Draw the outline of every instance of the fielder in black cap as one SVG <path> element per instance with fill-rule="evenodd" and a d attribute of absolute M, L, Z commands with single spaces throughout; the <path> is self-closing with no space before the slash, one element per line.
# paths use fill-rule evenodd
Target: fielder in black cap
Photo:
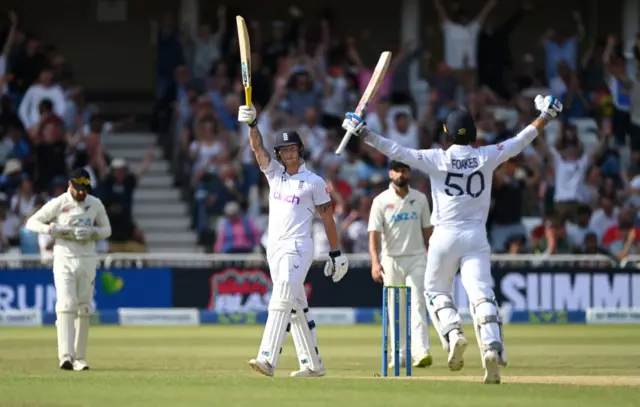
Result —
<path fill-rule="evenodd" d="M 389 165 L 389 177 L 394 186 L 401 190 L 401 192 L 406 193 L 405 189 L 406 189 L 408 184 L 410 175 L 411 169 L 408 165 L 399 161 L 392 160 Z"/>
<path fill-rule="evenodd" d="M 84 201 L 87 194 L 91 192 L 91 178 L 89 173 L 85 170 L 81 168 L 72 171 L 69 178 L 69 190 L 73 198 L 77 201 Z"/>

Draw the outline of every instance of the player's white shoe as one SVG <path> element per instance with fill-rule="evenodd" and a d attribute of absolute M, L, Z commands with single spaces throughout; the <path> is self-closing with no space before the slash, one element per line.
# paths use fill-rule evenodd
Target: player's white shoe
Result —
<path fill-rule="evenodd" d="M 275 369 L 264 359 L 253 359 L 249 361 L 250 367 L 254 370 L 266 376 L 273 377 Z"/>
<path fill-rule="evenodd" d="M 501 384 L 501 366 L 501 359 L 497 351 L 493 350 L 489 350 L 484 353 L 483 358 L 483 364 L 485 369 L 484 384 Z"/>
<path fill-rule="evenodd" d="M 464 365 L 464 353 L 468 345 L 468 342 L 461 332 L 456 331 L 449 334 L 449 350 L 448 365 L 451 371 L 458 371 L 462 369 Z"/>
<path fill-rule="evenodd" d="M 405 368 L 406 366 L 406 360 L 404 356 L 402 356 L 401 355 L 399 364 L 400 368 Z M 389 370 L 390 369 L 392 369 L 396 366 L 395 365 L 393 358 L 391 358 L 391 360 L 388 365 Z"/>
<path fill-rule="evenodd" d="M 89 369 L 89 367 L 85 360 L 74 360 L 73 363 L 73 370 L 78 371 L 90 370 Z"/>
<path fill-rule="evenodd" d="M 60 365 L 59 365 L 61 370 L 73 370 L 73 362 L 70 356 L 66 355 L 61 358 L 60 361 Z"/>
<path fill-rule="evenodd" d="M 326 375 L 326 369 L 323 364 L 322 366 L 321 364 L 320 368 L 314 371 L 306 367 L 300 370 L 291 372 L 290 377 L 322 377 Z"/>
<path fill-rule="evenodd" d="M 413 363 L 413 367 L 420 368 L 432 366 L 433 360 L 432 356 L 428 353 L 419 358 L 414 358 Z"/>

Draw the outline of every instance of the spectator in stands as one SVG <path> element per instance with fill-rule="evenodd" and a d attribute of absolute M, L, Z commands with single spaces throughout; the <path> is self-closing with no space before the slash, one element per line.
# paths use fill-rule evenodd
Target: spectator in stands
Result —
<path fill-rule="evenodd" d="M 543 254 L 547 255 L 552 254 L 571 254 L 571 246 L 567 236 L 567 232 L 561 217 L 556 215 L 545 221 L 544 228 L 544 235 L 537 243 L 535 247 L 535 252 L 539 254 Z"/>
<path fill-rule="evenodd" d="M 527 243 L 526 237 L 523 235 L 515 235 L 508 238 L 505 242 L 505 247 L 501 250 L 500 250 L 512 255 L 527 254 L 528 250 L 526 245 Z"/>
<path fill-rule="evenodd" d="M 224 213 L 225 217 L 220 219 L 217 230 L 217 236 L 214 248 L 214 253 L 224 253 L 231 254 L 255 252 L 259 248 L 260 240 L 260 234 L 252 218 L 248 215 L 243 213 L 239 203 L 231 201 L 224 206 Z"/>
<path fill-rule="evenodd" d="M 334 162 L 327 165 L 325 171 L 325 180 L 330 193 L 333 211 L 342 214 L 346 209 L 349 200 L 352 195 L 353 191 L 352 187 L 347 182 L 340 178 L 340 163 Z"/>
<path fill-rule="evenodd" d="M 610 227 L 606 232 L 602 240 L 602 246 L 609 249 L 607 250 L 619 261 L 630 255 L 640 254 L 640 229 L 634 225 L 635 212 L 630 211 L 620 212 L 618 219 L 618 223 Z"/>
<path fill-rule="evenodd" d="M 566 226 L 568 239 L 574 250 L 582 250 L 583 246 L 585 243 L 585 239 L 588 234 L 593 234 L 597 235 L 590 227 L 590 222 L 592 215 L 592 209 L 587 205 L 581 205 L 577 210 L 575 220 L 575 222 L 567 222 Z"/>
<path fill-rule="evenodd" d="M 33 134 L 32 142 L 34 146 L 35 168 L 35 173 L 34 188 L 38 191 L 43 191 L 47 189 L 53 179 L 57 176 L 64 176 L 67 172 L 67 142 L 65 138 L 64 130 L 62 121 L 57 116 L 46 116 L 39 125 L 37 132 Z"/>
<path fill-rule="evenodd" d="M 591 110 L 591 104 L 587 98 L 587 96 L 581 86 L 577 73 L 572 73 L 567 87 L 567 91 L 560 97 L 564 105 L 563 112 L 563 120 L 566 124 L 572 119 L 580 119 L 590 116 Z"/>
<path fill-rule="evenodd" d="M 85 130 L 85 126 L 90 126 L 91 120 L 97 110 L 96 106 L 87 103 L 84 89 L 77 86 L 69 89 L 67 96 L 65 111 L 63 116 L 63 120 L 67 131 L 73 134 L 74 133 Z"/>
<path fill-rule="evenodd" d="M 37 197 L 33 190 L 32 183 L 29 178 L 24 178 L 15 194 L 10 198 L 10 208 L 12 213 L 22 220 L 31 213 L 35 207 Z"/>
<path fill-rule="evenodd" d="M 5 95 L 0 98 L 0 126 L 2 126 L 6 129 L 11 128 L 21 131 L 25 129 L 17 113 L 12 99 L 10 95 Z"/>
<path fill-rule="evenodd" d="M 201 88 L 204 84 L 205 80 L 214 64 L 222 58 L 221 49 L 221 43 L 227 28 L 226 20 L 227 20 L 226 6 L 219 5 L 217 11 L 217 17 L 218 23 L 217 28 L 217 32 L 213 33 L 209 24 L 203 23 L 198 29 L 197 36 L 190 39 L 189 47 L 193 58 L 191 62 L 193 76 Z"/>
<path fill-rule="evenodd" d="M 368 233 L 367 229 L 371 206 L 373 199 L 371 195 L 364 195 L 353 199 L 351 211 L 341 224 L 341 231 L 343 235 L 343 247 L 347 248 L 349 253 L 367 253 L 368 249 Z"/>
<path fill-rule="evenodd" d="M 24 48 L 19 50 L 12 65 L 11 71 L 15 78 L 10 83 L 10 90 L 20 95 L 24 95 L 27 91 L 38 78 L 46 63 L 46 59 L 42 51 L 40 41 L 35 37 L 31 36 L 26 41 Z M 23 98 L 19 97 L 18 101 Z"/>
<path fill-rule="evenodd" d="M 518 235 L 524 235 L 526 232 L 522 223 L 522 217 L 524 190 L 528 185 L 532 185 L 538 180 L 534 173 L 527 173 L 527 170 L 518 166 L 516 158 L 512 158 L 497 169 L 494 175 L 494 181 L 492 189 L 492 205 L 490 234 L 492 249 L 497 252 L 503 251 L 507 246 L 507 242 L 510 237 Z"/>
<path fill-rule="evenodd" d="M 618 223 L 618 218 L 621 210 L 615 205 L 615 201 L 609 196 L 602 196 L 600 200 L 600 208 L 594 211 L 589 222 L 589 229 L 595 233 L 599 238 L 601 242 L 607 230 Z"/>
<path fill-rule="evenodd" d="M 166 12 L 159 23 L 156 19 L 151 21 L 151 44 L 156 47 L 157 56 L 156 65 L 156 88 L 158 100 L 163 98 L 170 87 L 172 83 L 174 73 L 177 67 L 184 64 L 184 52 L 179 34 L 175 27 L 175 22 L 172 13 Z"/>
<path fill-rule="evenodd" d="M 20 118 L 25 128 L 29 129 L 37 125 L 41 120 L 43 112 L 40 107 L 42 101 L 49 100 L 52 105 L 53 112 L 59 117 L 63 117 L 66 109 L 66 100 L 62 88 L 52 82 L 53 78 L 53 70 L 49 67 L 44 67 L 39 74 L 38 81 L 29 87 L 20 105 L 19 110 Z"/>
<path fill-rule="evenodd" d="M 42 207 L 45 203 L 43 199 L 38 197 L 34 202 L 34 204 L 30 212 L 26 213 L 22 220 L 22 224 L 20 228 L 20 252 L 23 254 L 41 254 L 41 247 L 40 243 L 41 237 L 49 238 L 52 236 L 46 235 L 40 235 L 29 230 L 24 226 L 29 217 Z M 46 239 L 50 242 L 45 243 L 45 247 L 50 244 L 49 250 L 53 250 L 53 239 Z"/>
<path fill-rule="evenodd" d="M 205 173 L 215 173 L 219 166 L 226 162 L 228 158 L 228 143 L 216 120 L 212 118 L 208 118 L 203 120 L 198 124 L 199 128 L 196 134 L 195 140 L 190 143 L 189 152 L 193 165 L 192 185 L 197 185 L 200 180 Z"/>
<path fill-rule="evenodd" d="M 9 16 L 10 26 L 4 43 L 0 52 L 0 97 L 8 93 L 9 89 L 8 85 L 11 77 L 8 70 L 9 64 L 9 58 L 16 35 L 18 19 L 17 15 L 14 11 L 10 11 L 8 15 Z"/>
<path fill-rule="evenodd" d="M 0 192 L 5 194 L 7 196 L 12 196 L 14 193 L 20 186 L 24 178 L 28 178 L 28 174 L 23 171 L 23 166 L 20 160 L 13 158 L 7 161 L 4 167 L 3 175 L 0 178 Z"/>
<path fill-rule="evenodd" d="M 131 215 L 127 214 L 123 205 L 116 201 L 113 201 L 109 203 L 105 203 L 112 229 L 112 233 L 109 239 L 109 251 L 113 253 L 121 252 L 128 253 L 143 253 L 147 251 L 143 232 L 137 227 Z"/>
<path fill-rule="evenodd" d="M 618 44 L 615 36 L 609 36 L 607 42 L 603 56 L 603 60 L 605 68 L 607 85 L 612 98 L 614 110 L 612 119 L 613 129 L 616 141 L 620 147 L 626 144 L 627 135 L 630 133 L 630 102 L 629 93 L 631 89 L 629 83 L 626 79 L 627 62 L 619 50 L 615 50 Z M 638 144 L 633 140 L 634 146 L 634 150 L 639 148 Z"/>
<path fill-rule="evenodd" d="M 175 68 L 173 78 L 168 84 L 161 97 L 157 100 L 153 115 L 152 130 L 164 133 L 168 130 L 171 117 L 171 112 L 176 110 L 179 105 L 187 100 L 189 91 L 192 85 L 188 67 L 185 65 L 180 65 Z"/>
<path fill-rule="evenodd" d="M 579 42 L 584 38 L 585 30 L 581 14 L 577 11 L 573 11 L 572 16 L 576 24 L 575 31 L 572 32 L 571 27 L 565 26 L 557 30 L 548 28 L 539 41 L 545 50 L 546 60 L 546 76 L 548 81 L 552 81 L 557 78 L 560 74 L 557 68 L 559 63 L 565 62 L 570 71 L 575 71 L 578 67 L 578 50 Z"/>
<path fill-rule="evenodd" d="M 100 184 L 102 199 L 106 206 L 115 203 L 120 205 L 122 209 L 122 213 L 132 217 L 133 215 L 133 198 L 135 190 L 140 180 L 144 177 L 155 157 L 155 149 L 151 148 L 147 153 L 135 171 L 131 171 L 123 158 L 116 158 L 111 161 L 111 171 L 102 179 Z"/>

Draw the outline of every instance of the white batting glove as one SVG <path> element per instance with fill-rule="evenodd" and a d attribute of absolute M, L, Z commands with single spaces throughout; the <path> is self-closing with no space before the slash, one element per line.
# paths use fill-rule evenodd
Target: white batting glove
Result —
<path fill-rule="evenodd" d="M 72 237 L 74 232 L 74 228 L 71 226 L 65 226 L 54 223 L 49 224 L 49 234 L 54 237 L 57 238 L 68 238 Z"/>
<path fill-rule="evenodd" d="M 334 282 L 340 281 L 346 274 L 348 270 L 349 265 L 348 258 L 341 254 L 340 250 L 330 251 L 329 255 L 330 259 L 326 263 L 324 271 L 325 276 L 331 277 Z"/>
<path fill-rule="evenodd" d="M 544 97 L 541 95 L 537 95 L 534 101 L 536 109 L 541 112 L 541 117 L 546 120 L 551 120 L 555 118 L 562 112 L 563 108 L 562 104 L 556 97 L 552 96 L 548 96 Z"/>
<path fill-rule="evenodd" d="M 74 238 L 79 241 L 86 241 L 90 240 L 94 237 L 95 233 L 95 232 L 94 228 L 90 227 L 76 227 L 74 230 Z"/>
<path fill-rule="evenodd" d="M 342 124 L 342 128 L 347 131 L 359 137 L 363 137 L 367 135 L 368 131 L 366 127 L 366 123 L 363 118 L 353 112 L 349 112 L 344 116 L 346 117 Z"/>
<path fill-rule="evenodd" d="M 256 124 L 256 120 L 257 114 L 255 108 L 252 106 L 243 105 L 239 107 L 238 120 L 239 122 L 248 124 L 249 126 L 253 126 Z"/>

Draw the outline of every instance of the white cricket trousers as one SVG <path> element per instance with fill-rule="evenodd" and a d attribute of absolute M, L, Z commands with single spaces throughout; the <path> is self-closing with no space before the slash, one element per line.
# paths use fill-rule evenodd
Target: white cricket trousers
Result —
<path fill-rule="evenodd" d="M 470 229 L 455 229 L 440 227 L 435 227 L 429 243 L 429 252 L 424 282 L 425 294 L 434 293 L 444 293 L 450 296 L 452 291 L 453 282 L 458 270 L 460 270 L 462 283 L 472 305 L 483 298 L 491 299 L 494 297 L 490 263 L 490 246 L 487 239 L 486 229 L 482 227 Z"/>
<path fill-rule="evenodd" d="M 89 257 L 66 257 L 54 256 L 53 265 L 54 281 L 57 299 L 56 304 L 56 312 L 75 313 L 88 316 L 91 312 L 91 306 L 93 301 L 97 261 L 97 257 L 93 256 Z"/>
<path fill-rule="evenodd" d="M 411 289 L 411 329 L 412 341 L 411 352 L 413 358 L 420 359 L 428 353 L 430 349 L 426 302 L 424 294 L 424 278 L 427 261 L 427 256 L 423 254 L 410 256 L 384 256 L 380 259 L 383 270 L 383 281 L 385 286 L 408 285 Z M 400 354 L 403 359 L 406 354 L 406 319 L 405 306 L 406 302 L 405 291 L 400 290 Z M 394 318 L 393 296 L 389 291 L 388 304 L 389 317 L 390 325 Z M 391 326 L 389 331 L 392 339 L 390 343 L 395 343 L 394 331 Z"/>
<path fill-rule="evenodd" d="M 294 240 L 280 241 L 273 251 L 268 254 L 267 260 L 270 271 L 271 278 L 273 283 L 284 281 L 289 282 L 296 292 L 295 309 L 304 309 L 308 308 L 306 293 L 304 289 L 304 282 L 313 261 L 314 249 L 313 241 L 310 239 L 299 239 Z"/>

